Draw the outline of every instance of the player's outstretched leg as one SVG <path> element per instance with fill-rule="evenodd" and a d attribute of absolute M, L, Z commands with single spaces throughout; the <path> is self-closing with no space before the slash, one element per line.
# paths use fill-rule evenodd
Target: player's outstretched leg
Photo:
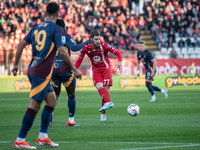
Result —
<path fill-rule="evenodd" d="M 155 102 L 156 100 L 156 98 L 152 87 L 152 83 L 151 82 L 147 82 L 146 80 L 146 86 L 148 89 L 148 90 L 152 96 L 152 99 L 148 102 Z"/>
<path fill-rule="evenodd" d="M 52 112 L 53 112 L 54 108 L 55 107 L 53 107 L 46 105 L 45 106 L 42 113 L 41 118 L 41 126 L 39 136 L 37 139 L 36 144 L 39 146 L 53 147 L 57 147 L 60 145 L 58 144 L 53 142 L 48 138 L 48 134 L 47 133 L 50 120 Z"/>
<path fill-rule="evenodd" d="M 22 126 L 18 136 L 15 142 L 14 143 L 14 148 L 23 149 L 36 149 L 36 147 L 32 146 L 29 145 L 25 140 L 25 138 L 33 123 L 36 115 L 37 115 L 37 111 L 33 110 L 35 109 L 28 108 L 23 118 L 22 122 Z"/>
<path fill-rule="evenodd" d="M 114 103 L 112 101 L 111 103 L 110 96 L 110 95 L 107 89 L 103 87 L 99 87 L 101 88 L 98 88 L 98 91 L 100 95 L 104 100 L 105 103 L 104 104 L 99 110 L 99 112 L 101 112 L 105 111 L 110 108 L 113 108 L 114 107 Z"/>
<path fill-rule="evenodd" d="M 114 107 L 114 103 L 112 102 L 108 102 L 104 104 L 104 106 L 99 109 L 99 112 L 103 112 L 106 111 L 106 110 Z"/>
<path fill-rule="evenodd" d="M 166 90 L 156 87 L 158 86 L 153 86 L 152 84 L 152 87 L 154 91 L 158 91 L 162 93 L 163 93 L 165 99 L 169 98 L 168 97 L 168 90 Z"/>

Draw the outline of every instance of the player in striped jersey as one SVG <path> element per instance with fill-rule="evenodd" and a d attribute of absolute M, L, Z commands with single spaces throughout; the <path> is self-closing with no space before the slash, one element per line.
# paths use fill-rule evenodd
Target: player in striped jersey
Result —
<path fill-rule="evenodd" d="M 100 41 L 100 32 L 95 30 L 91 32 L 91 36 L 90 38 L 93 44 L 89 44 L 84 47 L 80 52 L 79 57 L 75 64 L 76 67 L 79 68 L 86 53 L 88 56 L 92 64 L 93 78 L 93 83 L 94 85 L 97 89 L 99 93 L 102 98 L 102 106 L 99 110 L 100 113 L 101 111 L 101 121 L 106 121 L 106 110 L 110 108 L 114 107 L 114 103 L 110 101 L 110 85 L 111 87 L 113 82 L 112 73 L 112 68 L 111 63 L 109 59 L 108 52 L 110 52 L 118 56 L 118 63 L 116 64 L 117 68 L 121 69 L 122 67 L 122 56 L 120 52 L 116 49 L 107 43 L 102 41 Z"/>

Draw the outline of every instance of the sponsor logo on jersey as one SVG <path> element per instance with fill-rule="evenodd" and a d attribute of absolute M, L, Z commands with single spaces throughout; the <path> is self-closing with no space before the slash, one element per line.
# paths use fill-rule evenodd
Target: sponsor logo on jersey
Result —
<path fill-rule="evenodd" d="M 64 36 L 62 36 L 62 43 L 66 43 L 66 37 Z"/>
<path fill-rule="evenodd" d="M 94 49 L 91 51 L 99 51 L 99 49 Z"/>
<path fill-rule="evenodd" d="M 94 55 L 93 60 L 97 62 L 101 60 L 101 57 L 99 56 L 95 56 Z"/>

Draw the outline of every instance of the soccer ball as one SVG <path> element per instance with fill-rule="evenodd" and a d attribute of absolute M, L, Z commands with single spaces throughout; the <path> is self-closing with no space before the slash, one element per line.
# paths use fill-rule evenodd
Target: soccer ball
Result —
<path fill-rule="evenodd" d="M 127 109 L 128 114 L 131 116 L 137 116 L 139 114 L 140 110 L 139 106 L 136 104 L 130 104 Z"/>

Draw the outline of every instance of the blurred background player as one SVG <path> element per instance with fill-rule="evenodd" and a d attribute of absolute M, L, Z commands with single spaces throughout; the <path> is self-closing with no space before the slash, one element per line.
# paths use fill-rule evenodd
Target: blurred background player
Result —
<path fill-rule="evenodd" d="M 122 67 L 122 56 L 120 52 L 116 49 L 107 43 L 102 41 L 100 41 L 100 32 L 96 30 L 95 30 L 91 32 L 90 37 L 92 44 L 86 45 L 80 52 L 79 57 L 75 64 L 75 65 L 78 69 L 82 62 L 85 55 L 86 53 L 88 56 L 92 64 L 93 78 L 93 83 L 94 85 L 97 89 L 99 93 L 102 98 L 102 107 L 98 111 L 102 113 L 101 116 L 101 121 L 106 121 L 106 110 L 110 108 L 114 107 L 114 103 L 110 101 L 110 93 L 109 95 L 110 89 L 110 85 L 111 87 L 113 82 L 112 73 L 112 67 L 109 59 L 108 52 L 110 52 L 118 56 L 118 63 L 116 64 L 117 68 L 121 69 Z"/>
<path fill-rule="evenodd" d="M 17 138 L 14 144 L 14 148 L 25 149 L 36 149 L 36 147 L 29 145 L 25 140 L 26 136 L 29 131 L 40 108 L 42 101 L 45 100 L 47 105 L 45 105 L 41 115 L 41 123 L 39 135 L 37 139 L 36 144 L 42 146 L 55 147 L 59 146 L 59 144 L 52 142 L 48 137 L 47 133 L 51 115 L 53 111 L 56 104 L 56 97 L 53 88 L 50 83 L 51 76 L 53 71 L 53 64 L 57 50 L 63 60 L 67 63 L 72 70 L 73 70 L 76 77 L 81 78 L 82 75 L 80 71 L 75 68 L 70 59 L 63 45 L 66 41 L 62 38 L 65 37 L 62 28 L 55 24 L 59 14 L 59 5 L 53 2 L 47 5 L 47 16 L 46 20 L 35 26 L 31 30 L 25 37 L 21 42 L 18 47 L 15 59 L 14 66 L 12 70 L 13 75 L 15 76 L 17 75 L 19 60 L 26 45 L 32 44 L 32 59 L 29 65 L 28 72 L 28 77 L 31 84 L 30 98 L 30 102 L 29 107 L 26 112 L 23 119 L 21 129 Z"/>
<path fill-rule="evenodd" d="M 76 85 L 76 79 L 74 75 L 74 73 L 69 67 L 62 59 L 58 53 L 57 54 L 54 63 L 54 68 L 52 76 L 52 84 L 56 95 L 57 101 L 61 91 L 61 84 L 62 82 L 66 90 L 68 97 L 68 98 L 69 118 L 67 123 L 65 124 L 68 126 L 77 126 L 81 125 L 79 124 L 74 121 L 74 117 L 76 108 L 75 89 Z M 71 49 L 74 53 L 75 52 L 81 49 L 87 44 L 91 41 L 89 40 L 80 44 L 76 45 L 75 44 L 72 39 L 70 35 L 65 33 L 65 37 L 66 43 L 65 42 L 67 53 L 68 51 L 69 57 L 71 53 L 70 51 Z M 66 32 L 65 28 L 65 24 L 63 20 L 62 19 L 58 19 L 56 22 L 56 24 L 62 27 L 64 31 L 65 32 Z M 53 114 L 52 112 L 51 122 L 50 120 L 50 125 L 52 124 L 52 120 Z"/>
<path fill-rule="evenodd" d="M 154 81 L 154 77 L 156 73 L 156 67 L 157 63 L 155 59 L 150 51 L 145 49 L 145 43 L 143 42 L 139 42 L 139 51 L 137 53 L 137 60 L 138 58 L 137 65 L 137 73 L 138 77 L 140 75 L 139 70 L 140 60 L 141 60 L 145 68 L 146 72 L 145 76 L 146 82 L 146 86 L 151 94 L 152 96 L 152 100 L 151 98 L 150 102 L 154 102 L 156 101 L 156 97 L 154 93 L 154 91 L 158 91 L 163 93 L 165 97 L 166 100 L 168 96 L 168 90 L 161 89 L 156 86 L 153 86 L 152 83 L 153 79 Z"/>

